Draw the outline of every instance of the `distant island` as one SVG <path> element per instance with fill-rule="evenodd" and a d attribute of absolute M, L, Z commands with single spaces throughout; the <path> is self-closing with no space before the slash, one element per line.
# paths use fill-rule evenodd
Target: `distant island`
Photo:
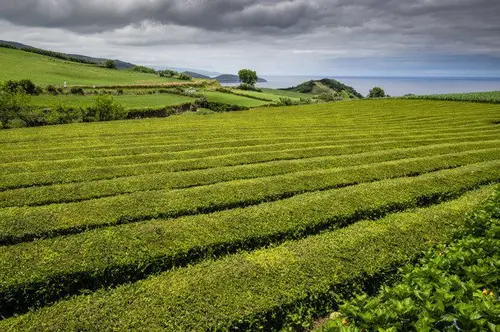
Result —
<path fill-rule="evenodd" d="M 209 76 L 194 72 L 188 71 L 184 71 L 183 74 L 185 74 L 193 78 L 202 79 L 211 79 L 211 77 Z"/>
<path fill-rule="evenodd" d="M 213 78 L 214 79 L 218 81 L 220 83 L 225 83 L 229 84 L 236 83 L 240 83 L 240 80 L 238 75 L 227 74 L 223 74 Z M 264 79 L 259 77 L 257 81 L 257 82 L 262 83 L 264 83 L 268 81 Z"/>
<path fill-rule="evenodd" d="M 284 88 L 278 90 L 296 92 L 314 95 L 330 94 L 334 94 L 343 95 L 344 98 L 352 98 L 350 99 L 359 98 L 363 98 L 363 95 L 358 92 L 352 87 L 344 84 L 334 79 L 329 79 L 325 78 L 320 80 L 311 80 L 294 87 Z"/>

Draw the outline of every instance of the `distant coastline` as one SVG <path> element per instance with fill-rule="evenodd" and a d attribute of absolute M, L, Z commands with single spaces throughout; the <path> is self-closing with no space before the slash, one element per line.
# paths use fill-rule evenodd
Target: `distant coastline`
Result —
<path fill-rule="evenodd" d="M 286 88 L 297 85 L 309 80 L 315 80 L 323 78 L 332 78 L 340 80 L 343 83 L 352 86 L 365 96 L 373 86 L 381 86 L 389 94 L 393 96 L 401 96 L 408 93 L 419 94 L 428 94 L 469 92 L 492 91 L 500 91 L 500 77 L 400 77 L 382 77 L 342 76 L 311 76 L 299 75 L 295 76 L 277 75 L 262 75 L 261 77 L 267 80 L 267 83 L 258 83 L 257 86 L 265 88 Z M 446 80 L 446 84 L 442 83 Z"/>

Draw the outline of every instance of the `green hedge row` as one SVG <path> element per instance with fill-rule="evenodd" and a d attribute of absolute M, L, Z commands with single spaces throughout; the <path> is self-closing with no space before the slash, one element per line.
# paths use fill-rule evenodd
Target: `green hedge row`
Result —
<path fill-rule="evenodd" d="M 443 138 L 411 139 L 407 141 L 396 139 L 384 140 L 376 142 L 367 143 L 365 142 L 353 144 L 346 143 L 342 144 L 337 144 L 334 142 L 326 142 L 322 146 L 316 142 L 298 143 L 294 145 L 289 143 L 272 145 L 240 147 L 217 148 L 171 152 L 147 152 L 135 155 L 123 155 L 106 157 L 66 159 L 58 160 L 5 163 L 0 165 L 4 174 L 14 174 L 26 172 L 34 172 L 48 170 L 65 170 L 75 168 L 91 167 L 114 166 L 132 164 L 144 164 L 161 161 L 170 160 L 203 159 L 207 157 L 224 156 L 235 154 L 252 156 L 259 153 L 276 154 L 282 152 L 295 153 L 308 153 L 321 151 L 325 154 L 343 154 L 352 151 L 367 151 L 390 147 L 407 147 L 462 141 L 467 139 L 469 141 L 482 141 L 490 139 L 498 139 L 498 133 L 494 133 L 477 135 L 477 133 L 470 136 L 462 135 L 450 138 Z"/>
<path fill-rule="evenodd" d="M 164 273 L 133 284 L 124 285 L 112 290 L 102 290 L 90 295 L 79 296 L 24 315 L 0 321 L 0 329 L 10 331 L 38 331 L 47 330 L 70 331 L 128 331 L 135 330 L 152 331 L 277 330 L 286 325 L 293 327 L 294 323 L 302 323 L 305 317 L 322 315 L 336 306 L 336 297 L 347 295 L 367 285 L 372 286 L 388 277 L 384 273 L 413 259 L 423 250 L 434 244 L 449 241 L 455 232 L 465 224 L 466 214 L 475 209 L 492 194 L 493 188 L 489 187 L 469 194 L 454 201 L 429 208 L 391 215 L 376 221 L 361 221 L 348 227 L 297 241 L 286 243 L 278 247 L 233 255 L 216 261 L 206 261 L 200 264 Z"/>
<path fill-rule="evenodd" d="M 246 208 L 168 220 L 156 220 L 95 230 L 90 232 L 72 236 L 44 240 L 4 247 L 0 252 L 1 300 L 2 314 L 18 311 L 37 303 L 44 303 L 60 296 L 80 290 L 135 280 L 151 273 L 191 262 L 197 259 L 242 249 L 252 249 L 288 239 L 316 233 L 326 228 L 342 226 L 363 218 L 374 218 L 393 211 L 435 203 L 458 196 L 468 190 L 489 182 L 500 181 L 499 162 L 470 165 L 458 169 L 436 172 L 412 178 L 403 178 L 364 184 L 348 188 L 305 194 L 288 199 Z M 29 232 L 34 227 L 36 222 L 43 223 L 42 219 L 20 220 Z M 59 214 L 58 218 L 72 218 Z M 78 218 L 78 212 L 74 211 L 74 218 Z"/>
<path fill-rule="evenodd" d="M 16 243 L 40 238 L 81 232 L 93 228 L 139 221 L 159 217 L 165 218 L 213 212 L 221 210 L 258 204 L 264 202 L 282 199 L 307 192 L 332 189 L 364 182 L 415 175 L 445 168 L 456 167 L 456 164 L 438 160 L 433 163 L 429 161 L 422 162 L 418 160 L 387 162 L 378 167 L 365 166 L 341 169 L 334 169 L 303 172 L 246 180 L 238 180 L 210 185 L 184 189 L 140 192 L 74 203 L 57 204 L 35 207 L 14 207 L 0 209 L 0 244 Z M 500 175 L 500 160 L 467 166 L 450 172 L 451 178 L 455 172 L 461 174 L 471 169 L 475 171 L 474 178 L 483 181 L 496 180 Z M 485 155 L 482 159 L 496 159 Z"/>
<path fill-rule="evenodd" d="M 284 160 L 300 159 L 325 156 L 355 155 L 360 153 L 377 152 L 388 149 L 421 148 L 428 146 L 433 146 L 437 144 L 423 144 L 419 142 L 412 143 L 397 143 L 354 146 L 329 147 L 289 150 L 282 151 L 250 152 L 239 154 L 216 156 L 203 158 L 179 160 L 165 160 L 157 162 L 149 162 L 141 164 L 119 165 L 115 166 L 109 165 L 99 167 L 66 169 L 58 170 L 46 169 L 40 172 L 5 174 L 0 174 L 0 191 L 10 189 L 60 183 L 66 183 L 106 179 L 127 176 L 170 171 L 173 172 L 204 169 L 225 166 L 234 166 Z M 478 145 L 495 143 L 499 141 L 486 140 L 482 138 L 468 138 L 468 143 L 463 143 L 463 137 L 448 144 L 470 144 L 476 141 Z"/>
<path fill-rule="evenodd" d="M 161 140 L 160 144 L 165 142 L 190 143 L 199 143 L 216 140 L 222 140 L 266 138 L 306 136 L 303 128 L 290 125 L 286 125 L 286 131 L 282 126 L 277 126 L 267 122 L 265 127 L 255 128 L 251 125 L 246 127 L 244 131 L 237 130 L 228 125 L 232 124 L 237 127 L 238 121 L 230 119 L 228 123 L 221 123 L 217 126 L 219 118 L 225 118 L 221 116 L 211 121 L 198 124 L 195 120 L 189 119 L 184 121 L 191 125 L 201 126 L 204 130 L 194 132 L 176 118 L 171 118 L 168 122 L 178 126 L 166 127 L 161 123 L 155 124 L 154 128 L 139 130 L 136 121 L 113 123 L 113 126 L 105 126 L 110 123 L 99 123 L 100 127 L 106 128 L 106 135 L 83 131 L 76 125 L 72 125 L 80 130 L 70 135 L 58 132 L 56 127 L 52 130 L 43 133 L 43 141 L 37 140 L 35 145 L 32 136 L 20 136 L 4 137 L 4 143 L 13 147 L 16 152 L 28 152 L 34 149 L 51 151 L 69 148 L 84 148 L 90 144 L 93 146 L 106 144 L 120 146 L 127 146 L 134 143 L 142 145 L 146 144 L 151 140 Z M 377 125 L 373 128 L 367 128 L 358 123 L 356 128 L 343 128 L 339 126 L 332 132 L 330 128 L 320 126 L 311 128 L 307 131 L 308 135 L 318 136 L 322 135 L 334 137 L 341 139 L 355 137 L 378 137 L 382 139 L 395 134 L 397 138 L 402 135 L 418 135 L 446 133 L 460 133 L 464 131 L 475 130 L 479 132 L 492 129 L 491 125 L 486 122 L 487 118 L 483 111 L 481 115 L 484 120 L 470 119 L 464 123 L 462 118 L 456 123 L 448 118 L 445 124 L 430 124 L 426 126 L 420 122 L 413 127 L 391 127 L 384 122 Z M 125 125 L 132 122 L 134 127 Z M 125 128 L 126 132 L 120 131 L 119 128 Z M 386 130 L 380 131 L 381 126 Z M 330 121 L 326 117 L 324 121 Z M 255 119 L 257 124 L 259 119 Z"/>
<path fill-rule="evenodd" d="M 0 163 L 52 160 L 57 160 L 62 159 L 107 157 L 125 155 L 162 152 L 174 152 L 186 150 L 196 150 L 216 148 L 245 147 L 284 144 L 288 144 L 292 146 L 298 143 L 304 143 L 313 142 L 318 143 L 325 142 L 334 143 L 339 145 L 344 144 L 371 143 L 375 139 L 397 139 L 402 141 L 413 140 L 417 138 L 440 138 L 457 136 L 457 132 L 449 133 L 440 133 L 403 135 L 400 133 L 396 135 L 376 135 L 369 137 L 366 135 L 348 135 L 345 137 L 339 137 L 330 133 L 302 135 L 291 137 L 262 137 L 251 139 L 215 139 L 208 141 L 194 142 L 176 141 L 168 140 L 161 136 L 149 137 L 147 141 L 141 142 L 136 141 L 123 143 L 118 143 L 115 145 L 92 145 L 89 147 L 82 147 L 76 144 L 62 148 L 59 147 L 54 149 L 42 150 L 36 147 L 28 151 L 23 150 L 13 151 L 0 156 Z M 469 136 L 475 133 L 482 136 L 486 134 L 498 132 L 493 129 L 486 130 L 479 132 L 471 127 L 471 130 L 463 131 L 458 135 L 465 135 Z"/>
<path fill-rule="evenodd" d="M 411 157 L 411 160 L 420 157 L 419 164 L 427 161 L 446 160 L 448 168 L 453 165 L 457 166 L 473 162 L 495 159 L 500 159 L 500 148 L 493 148 L 477 150 L 470 150 L 470 145 L 446 146 L 440 149 L 433 148 L 417 149 L 402 151 L 395 150 L 392 154 L 382 153 L 363 155 L 349 155 L 342 157 L 326 157 L 246 165 L 242 166 L 222 167 L 186 172 L 164 172 L 90 182 L 83 182 L 49 186 L 30 187 L 0 192 L 0 208 L 16 206 L 34 206 L 58 203 L 67 203 L 142 191 L 174 189 L 180 189 L 242 179 L 250 179 L 303 171 L 308 171 L 359 165 L 373 165 L 377 163 Z M 480 146 L 498 146 L 498 144 L 476 144 Z M 458 153 L 448 154 L 451 150 Z M 457 152 L 465 148 L 466 152 Z"/>

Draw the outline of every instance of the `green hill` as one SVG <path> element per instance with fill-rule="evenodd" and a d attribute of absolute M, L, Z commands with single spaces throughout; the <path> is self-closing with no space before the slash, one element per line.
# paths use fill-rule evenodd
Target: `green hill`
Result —
<path fill-rule="evenodd" d="M 112 70 L 98 67 L 94 65 L 72 62 L 55 58 L 19 50 L 4 48 L 0 48 L 0 81 L 10 80 L 29 79 L 35 83 L 41 85 L 63 85 L 64 81 L 69 85 L 120 85 L 143 84 L 175 82 L 179 80 L 169 78 L 162 78 L 156 75 L 130 71 L 128 70 Z"/>
<path fill-rule="evenodd" d="M 305 82 L 297 86 L 283 89 L 280 90 L 289 91 L 310 94 L 314 95 L 318 95 L 326 93 L 343 94 L 347 94 L 351 98 L 363 98 L 363 96 L 352 87 L 344 84 L 338 81 L 333 79 L 329 79 L 325 78 L 320 80 L 313 80 Z"/>

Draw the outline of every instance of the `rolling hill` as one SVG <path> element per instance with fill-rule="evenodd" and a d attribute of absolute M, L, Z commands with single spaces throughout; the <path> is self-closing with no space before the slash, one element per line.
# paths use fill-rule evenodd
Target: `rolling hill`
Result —
<path fill-rule="evenodd" d="M 92 64 L 79 63 L 15 49 L 4 48 L 0 48 L 0 62 L 2 69 L 0 72 L 0 81 L 11 80 L 28 79 L 32 80 L 35 84 L 44 85 L 62 85 L 65 80 L 70 86 L 75 85 L 119 85 L 142 84 L 158 84 L 179 81 L 171 78 L 162 78 L 156 75 L 130 71 L 128 70 L 112 70 L 98 67 Z"/>
<path fill-rule="evenodd" d="M 7 47 L 30 52 L 35 53 L 42 54 L 50 52 L 56 57 L 71 61 L 80 62 L 87 62 L 91 64 L 99 64 L 104 62 L 109 59 L 103 58 L 99 58 L 76 54 L 69 54 L 58 52 L 49 51 L 41 49 L 28 45 L 16 42 L 0 40 L 0 47 Z M 118 69 L 129 69 L 135 66 L 134 64 L 115 59 L 114 61 Z"/>
<path fill-rule="evenodd" d="M 287 91 L 303 93 L 315 95 L 319 95 L 325 93 L 332 93 L 341 94 L 344 90 L 349 96 L 349 98 L 363 98 L 363 96 L 352 87 L 344 84 L 338 81 L 333 79 L 329 79 L 325 78 L 320 80 L 313 80 L 305 82 L 297 86 L 288 88 L 281 89 L 279 90 Z"/>

